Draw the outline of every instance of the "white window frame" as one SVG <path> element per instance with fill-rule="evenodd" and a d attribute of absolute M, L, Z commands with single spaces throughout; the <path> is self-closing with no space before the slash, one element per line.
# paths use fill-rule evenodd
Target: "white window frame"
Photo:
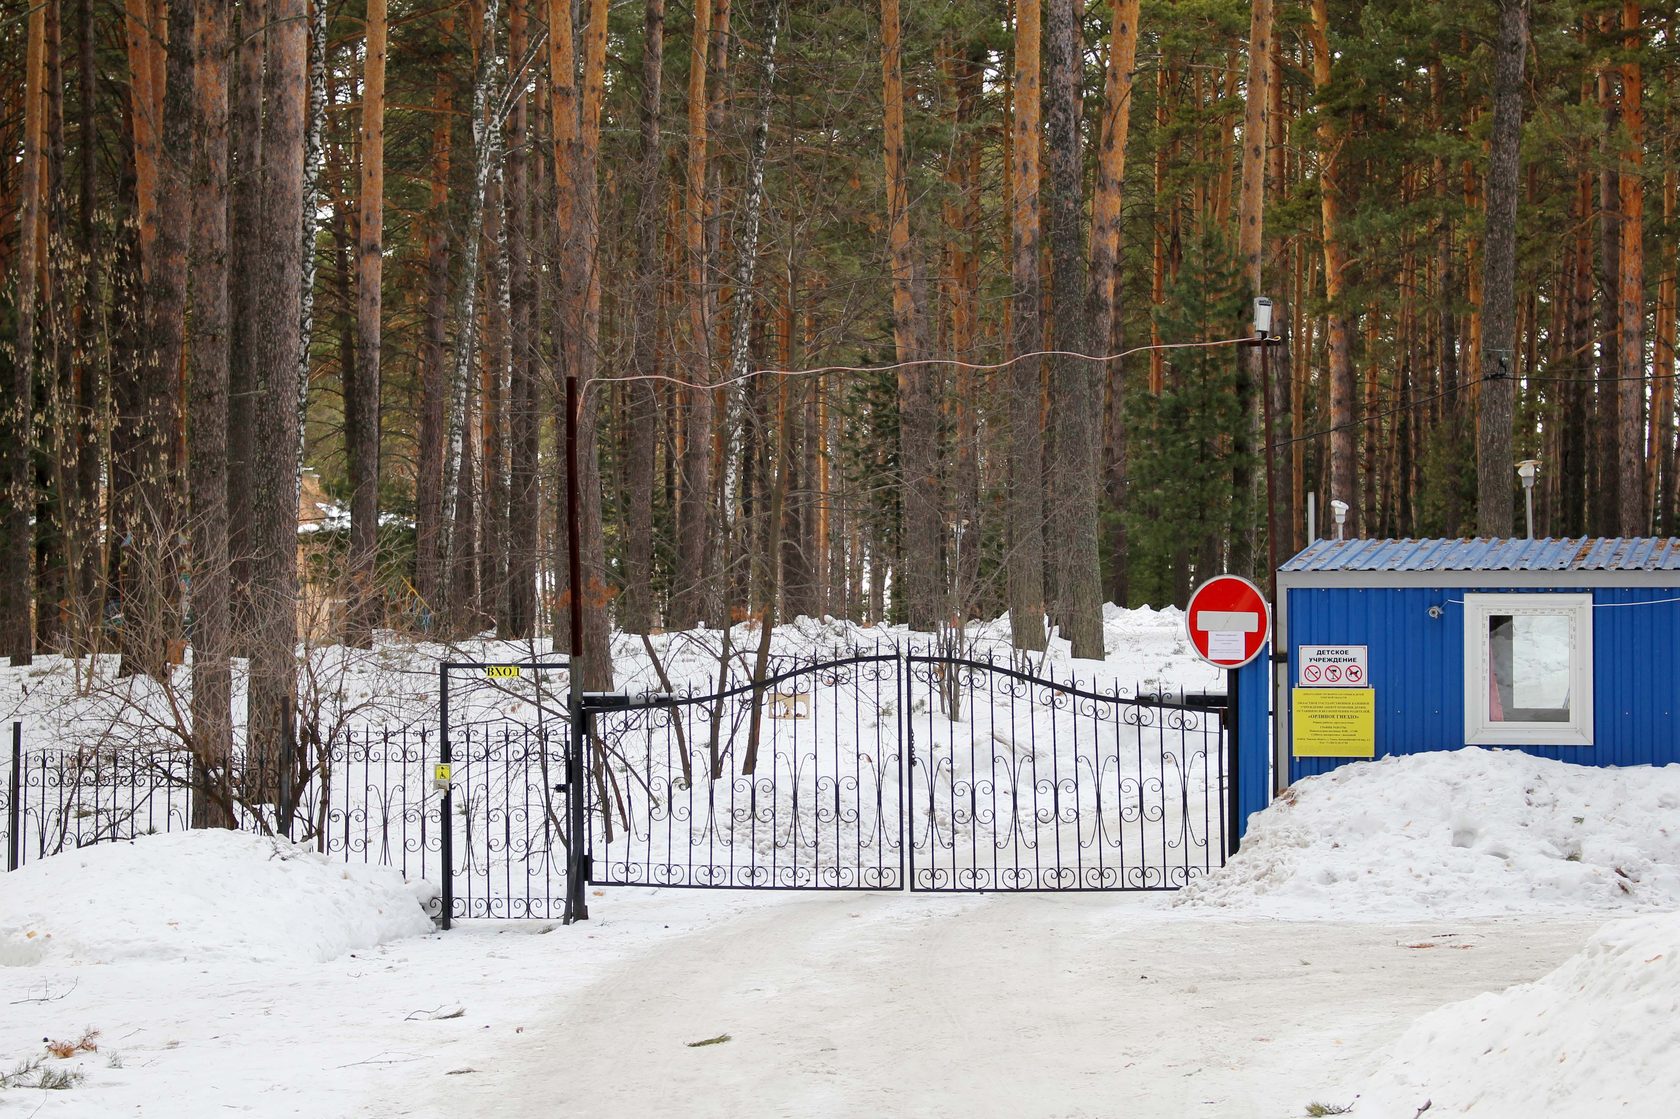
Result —
<path fill-rule="evenodd" d="M 1464 597 L 1463 651 L 1464 655 L 1464 732 L 1466 745 L 1509 746 L 1593 746 L 1594 736 L 1593 657 L 1593 602 L 1591 593 L 1467 593 Z M 1488 716 L 1489 662 L 1488 617 L 1501 614 L 1520 615 L 1569 615 L 1571 628 L 1570 722 L 1492 721 Z"/>

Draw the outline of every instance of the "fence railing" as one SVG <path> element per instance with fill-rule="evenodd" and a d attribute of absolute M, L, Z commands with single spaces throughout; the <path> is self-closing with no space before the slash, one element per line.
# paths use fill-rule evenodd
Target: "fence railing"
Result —
<path fill-rule="evenodd" d="M 1184 697 L 932 649 L 881 648 L 821 657 L 773 657 L 754 674 L 725 673 L 703 686 L 655 694 L 584 697 L 585 748 L 573 758 L 571 725 L 534 709 L 534 724 L 501 710 L 485 721 L 449 723 L 449 753 L 433 726 L 354 727 L 304 752 L 285 791 L 286 819 L 276 819 L 270 783 L 237 757 L 214 794 L 242 827 L 283 832 L 337 859 L 392 867 L 411 879 L 435 881 L 448 917 L 559 917 L 579 883 L 781 889 L 1042 890 L 1172 889 L 1223 864 L 1230 846 L 1229 811 L 1235 780 L 1224 697 Z M 13 725 L 9 759 L 0 753 L 0 818 L 8 870 L 78 847 L 188 828 L 208 782 L 185 750 L 22 748 L 21 725 Z M 579 881 L 568 878 L 574 790 L 586 809 Z"/>

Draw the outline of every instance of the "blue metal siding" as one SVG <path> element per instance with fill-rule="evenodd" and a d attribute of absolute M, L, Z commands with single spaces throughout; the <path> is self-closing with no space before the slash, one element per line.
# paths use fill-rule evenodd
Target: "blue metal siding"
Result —
<path fill-rule="evenodd" d="M 1236 786 L 1238 801 L 1238 838 L 1245 837 L 1251 815 L 1267 807 L 1271 791 L 1270 706 L 1271 701 L 1270 676 L 1271 645 L 1268 641 L 1254 660 L 1236 671 L 1239 678 L 1238 729 L 1239 754 Z"/>
<path fill-rule="evenodd" d="M 1369 646 L 1369 675 L 1376 692 L 1376 750 L 1379 757 L 1463 746 L 1463 587 L 1433 588 L 1294 588 L 1288 591 L 1289 687 L 1293 687 L 1301 644 L 1364 644 Z M 1592 591 L 1594 599 L 1594 745 L 1590 747 L 1521 747 L 1528 754 L 1590 765 L 1666 764 L 1680 760 L 1680 730 L 1674 722 L 1680 705 L 1680 600 L 1680 583 L 1673 588 L 1554 588 L 1557 593 Z M 1290 780 L 1330 771 L 1346 759 L 1291 758 Z M 1475 593 L 1540 593 L 1531 588 L 1475 587 Z M 1440 618 L 1429 618 L 1429 607 L 1439 605 L 1444 611 Z"/>

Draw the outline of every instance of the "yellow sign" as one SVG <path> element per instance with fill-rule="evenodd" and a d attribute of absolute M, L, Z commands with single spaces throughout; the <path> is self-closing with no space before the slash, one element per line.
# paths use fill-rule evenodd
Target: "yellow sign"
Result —
<path fill-rule="evenodd" d="M 485 668 L 487 678 L 496 679 L 504 679 L 517 678 L 520 674 L 520 667 L 516 665 L 492 665 Z"/>
<path fill-rule="evenodd" d="M 449 786 L 452 776 L 452 766 L 447 763 L 439 763 L 434 766 L 434 785 L 441 788 Z"/>
<path fill-rule="evenodd" d="M 1375 743 L 1375 691 L 1370 688 L 1347 689 L 1298 688 L 1292 690 L 1292 726 L 1293 754 L 1297 757 L 1373 758 Z"/>

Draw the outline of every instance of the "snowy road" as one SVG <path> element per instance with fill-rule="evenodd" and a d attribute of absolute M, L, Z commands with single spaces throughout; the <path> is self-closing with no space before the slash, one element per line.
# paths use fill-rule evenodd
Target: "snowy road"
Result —
<path fill-rule="evenodd" d="M 1441 921 L 1426 926 L 1235 921 L 1172 912 L 1154 897 L 866 895 L 776 899 L 671 940 L 647 940 L 553 1003 L 515 1037 L 472 1062 L 474 1073 L 432 1079 L 429 1099 L 417 1083 L 378 1113 L 420 1116 L 1005 1116 L 1251 1117 L 1299 1115 L 1325 1092 L 1418 1015 L 1440 1004 L 1540 976 L 1577 948 L 1600 922 L 1593 920 Z M 600 917 L 657 904 L 660 898 L 611 894 L 596 903 Z M 540 938 L 560 959 L 577 929 Z M 689 1043 L 725 1034 L 732 1040 L 700 1048 Z"/>

